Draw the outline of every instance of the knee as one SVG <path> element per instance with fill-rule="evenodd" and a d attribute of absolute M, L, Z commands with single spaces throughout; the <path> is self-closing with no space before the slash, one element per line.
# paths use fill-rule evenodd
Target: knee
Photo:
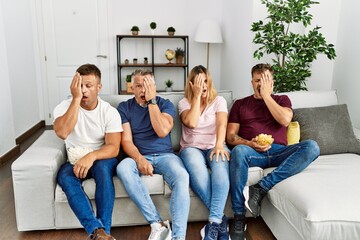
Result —
<path fill-rule="evenodd" d="M 134 160 L 130 158 L 125 158 L 117 165 L 116 169 L 116 173 L 119 179 L 123 181 L 127 181 L 126 180 L 133 171 L 131 170 L 132 162 L 134 162 Z"/>
<path fill-rule="evenodd" d="M 188 187 L 189 185 L 189 175 L 185 168 L 181 168 L 183 169 L 179 169 L 179 171 L 177 171 L 176 177 L 175 175 L 176 181 L 175 179 L 176 184 L 178 184 Z"/>
<path fill-rule="evenodd" d="M 233 165 L 235 164 L 238 165 L 244 162 L 244 161 L 249 153 L 251 148 L 245 145 L 238 145 L 232 149 L 231 154 L 231 159 L 230 164 Z"/>
<path fill-rule="evenodd" d="M 320 154 L 320 149 L 316 141 L 312 140 L 306 140 L 305 142 L 304 140 L 307 150 L 308 148 L 309 155 L 314 158 L 313 159 L 317 158 Z"/>

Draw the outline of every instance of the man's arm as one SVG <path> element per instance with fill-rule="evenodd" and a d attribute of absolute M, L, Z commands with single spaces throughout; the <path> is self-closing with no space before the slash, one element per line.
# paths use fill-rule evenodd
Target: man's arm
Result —
<path fill-rule="evenodd" d="M 220 156 L 222 161 L 229 160 L 230 160 L 230 156 L 228 152 L 224 149 L 224 144 L 226 136 L 227 122 L 227 112 L 217 112 L 216 115 L 216 141 L 215 146 L 211 152 L 210 155 L 210 161 L 215 153 L 216 158 L 216 161 L 218 161 Z"/>
<path fill-rule="evenodd" d="M 148 160 L 144 158 L 144 156 L 140 153 L 138 149 L 133 142 L 132 135 L 131 127 L 129 122 L 122 124 L 123 129 L 122 138 L 121 144 L 126 154 L 136 162 L 138 167 L 139 172 L 144 175 L 148 175 L 152 176 L 153 174 L 153 166 L 150 164 Z"/>
<path fill-rule="evenodd" d="M 92 166 L 95 161 L 98 160 L 106 159 L 115 157 L 118 155 L 120 146 L 121 138 L 121 133 L 119 132 L 115 132 L 113 133 L 106 133 L 105 136 L 105 144 L 99 149 L 91 152 L 85 155 L 85 156 L 78 160 L 74 166 L 74 174 L 79 178 L 85 178 L 88 172 L 88 171 Z"/>
<path fill-rule="evenodd" d="M 262 76 L 260 80 L 261 81 L 261 85 L 260 92 L 262 97 L 270 112 L 276 121 L 281 125 L 285 127 L 287 127 L 291 121 L 293 116 L 293 113 L 291 109 L 287 107 L 283 107 L 278 104 L 271 96 L 271 95 L 273 91 L 273 85 L 274 83 L 273 78 L 269 71 L 266 71 Z"/>
<path fill-rule="evenodd" d="M 228 123 L 226 133 L 226 139 L 227 143 L 233 146 L 239 145 L 240 144 L 249 145 L 249 141 L 240 137 L 238 134 L 240 128 L 240 124 L 236 123 Z"/>
<path fill-rule="evenodd" d="M 286 127 L 290 124 L 291 121 L 293 116 L 293 112 L 290 108 L 286 107 L 283 107 L 280 105 L 270 96 L 271 97 L 267 97 L 263 98 L 265 103 L 267 106 L 271 114 L 278 123 L 283 126 Z"/>
<path fill-rule="evenodd" d="M 267 145 L 263 146 L 258 144 L 255 138 L 254 137 L 251 141 L 240 137 L 238 134 L 240 128 L 240 124 L 236 123 L 228 123 L 226 137 L 228 145 L 229 144 L 235 146 L 241 144 L 246 145 L 255 149 L 256 151 L 261 152 L 267 151 L 267 150 L 271 148 L 271 145 Z"/>
<path fill-rule="evenodd" d="M 159 137 L 162 138 L 166 137 L 170 132 L 174 125 L 172 116 L 167 113 L 162 113 L 159 108 L 160 107 L 156 104 L 149 104 L 148 106 L 150 118 L 151 123 L 154 130 Z"/>
<path fill-rule="evenodd" d="M 81 85 L 81 77 L 79 73 L 76 73 L 73 78 L 72 82 L 70 86 L 71 93 L 73 98 L 69 107 L 65 114 L 55 119 L 54 124 L 54 130 L 58 137 L 64 140 L 71 133 L 75 126 L 77 122 L 78 117 L 78 113 L 80 106 L 82 96 Z"/>

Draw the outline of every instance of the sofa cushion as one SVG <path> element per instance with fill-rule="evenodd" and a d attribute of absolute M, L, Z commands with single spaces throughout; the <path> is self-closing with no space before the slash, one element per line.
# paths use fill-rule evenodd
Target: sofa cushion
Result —
<path fill-rule="evenodd" d="M 294 109 L 294 115 L 293 120 L 298 121 L 301 129 L 301 140 L 311 139 L 316 140 L 320 148 L 320 155 L 342 153 L 353 153 L 360 154 L 360 142 L 356 139 L 348 112 L 346 104 L 336 105 L 323 107 L 305 108 Z"/>

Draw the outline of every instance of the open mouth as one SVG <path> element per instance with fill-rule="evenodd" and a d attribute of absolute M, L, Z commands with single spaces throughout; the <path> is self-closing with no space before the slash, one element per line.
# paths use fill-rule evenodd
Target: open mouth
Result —
<path fill-rule="evenodd" d="M 141 96 L 140 98 L 144 101 L 145 101 L 145 96 Z"/>

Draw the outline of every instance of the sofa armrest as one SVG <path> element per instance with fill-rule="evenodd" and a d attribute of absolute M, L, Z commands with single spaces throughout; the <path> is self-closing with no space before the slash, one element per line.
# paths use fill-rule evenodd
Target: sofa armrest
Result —
<path fill-rule="evenodd" d="M 56 181 L 57 172 L 66 159 L 66 154 L 64 142 L 56 136 L 55 132 L 51 130 L 47 130 L 16 160 L 12 163 L 12 175 L 14 192 L 15 206 L 17 226 L 19 231 L 24 231 L 38 229 L 50 229 L 55 228 L 55 216 L 54 205 Z"/>
<path fill-rule="evenodd" d="M 360 140 L 360 129 L 356 127 L 353 127 L 353 130 L 356 138 Z"/>

